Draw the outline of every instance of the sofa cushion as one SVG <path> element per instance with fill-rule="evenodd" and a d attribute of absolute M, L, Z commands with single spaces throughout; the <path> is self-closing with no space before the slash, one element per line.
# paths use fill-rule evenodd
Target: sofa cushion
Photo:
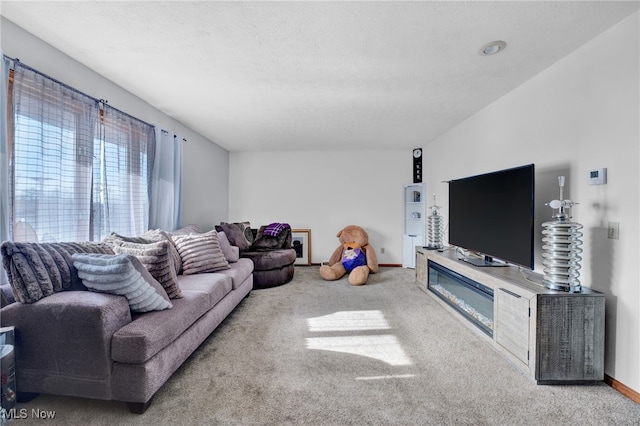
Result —
<path fill-rule="evenodd" d="M 238 261 L 239 257 L 239 248 L 236 246 L 232 246 L 223 230 L 218 233 L 218 239 L 221 248 L 227 261 L 231 263 Z"/>
<path fill-rule="evenodd" d="M 88 242 L 37 243 L 4 241 L 0 247 L 4 267 L 7 273 L 15 299 L 22 303 L 32 303 L 54 293 L 67 290 L 86 290 L 78 276 L 71 257 L 73 253 L 92 253 L 115 254 L 108 244 Z"/>
<path fill-rule="evenodd" d="M 170 300 L 164 289 L 151 275 L 135 256 L 131 255 L 72 254 L 74 265 L 78 270 L 78 274 L 86 287 L 93 291 L 118 295 L 122 295 L 127 298 L 130 308 L 134 312 L 146 312 L 172 308 Z"/>
<path fill-rule="evenodd" d="M 232 288 L 235 289 L 239 287 L 243 283 L 244 283 L 249 276 L 253 274 L 254 268 L 253 262 L 249 259 L 241 258 L 236 263 L 232 263 L 230 269 L 228 269 L 217 272 L 217 274 L 223 274 L 230 277 L 232 282 Z"/>
<path fill-rule="evenodd" d="M 215 273 L 211 273 L 187 275 L 183 275 L 179 277 L 180 285 L 184 292 L 195 292 L 206 293 L 209 298 L 209 308 L 213 308 L 222 298 L 232 290 L 233 286 L 233 278 L 227 274 L 217 272 Z"/>
<path fill-rule="evenodd" d="M 159 241 L 151 243 L 138 243 L 122 241 L 117 241 L 113 246 L 114 254 L 128 254 L 136 256 L 151 274 L 164 288 L 169 298 L 176 299 L 181 297 L 181 293 L 178 284 L 177 276 L 172 257 L 169 254 L 168 246 L 171 244 L 167 241 Z"/>
<path fill-rule="evenodd" d="M 176 235 L 172 236 L 182 260 L 183 270 L 183 274 L 187 275 L 200 273 L 211 272 L 229 268 L 229 264 L 225 257 L 219 244 L 217 232 L 214 230 L 202 234 L 182 235 Z"/>
<path fill-rule="evenodd" d="M 114 333 L 112 341 L 112 356 L 114 361 L 126 363 L 144 363 L 176 339 L 198 319 L 207 312 L 227 294 L 231 291 L 231 281 L 229 277 L 215 273 L 211 274 L 191 275 L 183 275 L 179 277 L 181 288 L 184 284 L 183 297 L 174 301 L 172 310 L 156 311 L 140 314 L 130 323 Z"/>

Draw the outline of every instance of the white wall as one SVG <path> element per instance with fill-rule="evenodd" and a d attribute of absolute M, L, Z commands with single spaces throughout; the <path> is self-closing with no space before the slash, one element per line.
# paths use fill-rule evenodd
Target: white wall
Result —
<path fill-rule="evenodd" d="M 558 197 L 557 175 L 567 175 L 565 197 L 581 203 L 571 210 L 574 220 L 584 225 L 582 275 L 582 284 L 606 293 L 606 336 L 605 373 L 640 392 L 640 285 L 640 252 L 638 246 L 640 234 L 639 186 L 640 182 L 640 87 L 639 42 L 640 14 L 636 14 L 604 33 L 425 147 L 425 181 L 444 206 L 443 213 L 447 217 L 448 189 L 441 181 L 529 163 L 536 164 L 536 213 L 537 217 L 536 270 L 541 271 L 541 223 L 549 219 L 553 211 L 543 204 Z M 586 182 L 587 170 L 605 166 L 608 170 L 608 184 L 600 186 L 589 186 Z M 607 221 L 620 222 L 620 240 L 607 240 Z"/>
<path fill-rule="evenodd" d="M 336 233 L 345 226 L 352 224 L 360 225 L 367 231 L 372 246 L 377 250 L 378 262 L 382 264 L 402 264 L 402 185 L 412 181 L 412 164 L 411 149 L 360 152 L 356 151 L 335 151 L 231 152 L 230 157 L 230 181 L 229 218 L 233 221 L 249 220 L 255 226 L 276 222 L 287 222 L 294 228 L 311 229 L 312 263 L 319 263 L 328 259 L 339 243 Z M 379 253 L 383 247 L 386 253 Z"/>
<path fill-rule="evenodd" d="M 25 64 L 95 98 L 107 99 L 110 105 L 139 119 L 186 138 L 183 157 L 184 166 L 183 187 L 183 224 L 194 223 L 208 230 L 221 220 L 226 220 L 228 209 L 228 152 L 120 87 L 27 32 L 2 16 L 0 23 L 1 43 L 3 54 L 18 59 Z M 178 80 L 173 84 L 181 84 Z"/>

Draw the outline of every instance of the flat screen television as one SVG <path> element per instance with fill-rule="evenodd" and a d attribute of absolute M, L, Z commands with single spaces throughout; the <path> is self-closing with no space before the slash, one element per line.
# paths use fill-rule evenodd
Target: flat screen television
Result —
<path fill-rule="evenodd" d="M 469 256 L 463 260 L 478 266 L 504 266 L 506 262 L 522 266 L 530 269 L 534 269 L 534 207 L 535 185 L 535 166 L 531 164 L 522 166 L 449 181 L 449 244 L 474 252 L 481 257 Z"/>

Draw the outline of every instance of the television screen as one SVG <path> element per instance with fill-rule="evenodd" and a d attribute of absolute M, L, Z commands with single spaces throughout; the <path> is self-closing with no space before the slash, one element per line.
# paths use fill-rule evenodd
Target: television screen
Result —
<path fill-rule="evenodd" d="M 449 243 L 487 257 L 477 266 L 489 266 L 493 257 L 511 263 L 533 269 L 534 265 L 533 241 L 534 229 L 534 196 L 535 166 L 531 164 L 523 166 L 450 181 L 449 186 Z"/>

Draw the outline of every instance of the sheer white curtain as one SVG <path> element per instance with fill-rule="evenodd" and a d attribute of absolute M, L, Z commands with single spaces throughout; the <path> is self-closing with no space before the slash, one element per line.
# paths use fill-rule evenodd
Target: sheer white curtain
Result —
<path fill-rule="evenodd" d="M 173 230 L 181 227 L 182 169 L 182 139 L 178 136 L 156 127 L 156 147 L 154 165 L 152 173 L 150 215 L 149 224 L 150 229 L 158 228 L 168 230 Z"/>
<path fill-rule="evenodd" d="M 9 177 L 8 138 L 7 132 L 8 84 L 10 61 L 4 57 L 0 50 L 0 57 L 2 57 L 2 62 L 0 65 L 0 242 L 5 241 L 10 239 L 9 228 L 9 220 L 8 199 L 9 187 L 8 183 Z M 4 284 L 8 282 L 5 270 L 1 267 L 0 274 L 0 284 Z"/>
<path fill-rule="evenodd" d="M 94 238 L 101 239 L 113 232 L 133 236 L 142 234 L 149 229 L 150 179 L 155 153 L 155 137 L 153 127 L 111 107 L 103 106 L 101 124 L 101 134 L 94 146 L 94 159 L 98 159 L 99 166 L 94 166 L 93 178 Z"/>

